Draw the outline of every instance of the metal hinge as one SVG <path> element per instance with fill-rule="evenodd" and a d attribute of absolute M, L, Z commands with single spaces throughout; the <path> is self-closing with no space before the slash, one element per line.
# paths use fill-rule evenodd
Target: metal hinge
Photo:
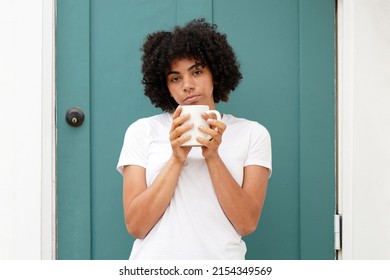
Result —
<path fill-rule="evenodd" d="M 341 250 L 341 215 L 337 214 L 335 214 L 334 217 L 334 249 L 337 250 Z"/>

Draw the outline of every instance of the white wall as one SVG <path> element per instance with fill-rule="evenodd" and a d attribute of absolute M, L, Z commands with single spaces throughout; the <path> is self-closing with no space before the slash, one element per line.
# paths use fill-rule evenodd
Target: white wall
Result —
<path fill-rule="evenodd" d="M 41 114 L 42 80 L 41 76 L 42 58 L 42 6 L 40 1 L 0 0 L 0 32 L 1 36 L 0 53 L 0 104 L 1 111 L 0 172 L 0 258 L 15 259 L 40 259 L 41 217 Z"/>
<path fill-rule="evenodd" d="M 47 248 L 51 237 L 50 230 L 51 214 L 47 217 L 47 212 L 42 216 L 42 207 L 51 201 L 50 197 L 42 204 L 42 195 L 48 196 L 48 191 L 43 189 L 46 181 L 52 178 L 50 174 L 43 179 L 42 174 L 50 172 L 52 154 L 47 157 L 47 150 L 51 148 L 51 135 L 46 139 L 48 127 L 52 122 L 52 116 L 42 122 L 44 115 L 51 111 L 50 98 L 46 98 L 42 104 L 44 89 L 49 83 L 42 81 L 42 73 L 45 60 L 43 54 L 44 47 L 43 38 L 43 7 L 51 3 L 45 0 L 46 4 L 39 0 L 0 0 L 0 109 L 0 210 L 0 259 L 33 259 L 50 258 L 50 252 L 51 248 Z M 45 164 L 50 166 L 45 168 L 42 158 L 46 156 Z M 46 234 L 45 240 L 41 243 L 41 238 Z M 46 29 L 51 28 L 50 22 Z M 47 218 L 42 223 L 42 217 Z M 50 73 L 45 77 L 50 78 Z"/>
<path fill-rule="evenodd" d="M 342 215 L 343 225 L 342 251 L 340 257 L 344 259 L 390 259 L 390 28 L 390 0 L 341 0 L 339 10 L 340 31 L 339 36 L 339 134 L 339 161 L 340 211 Z"/>
<path fill-rule="evenodd" d="M 0 0 L 0 117 L 0 259 L 38 259 L 55 258 L 54 235 L 55 223 L 54 198 L 55 174 L 54 153 L 55 148 L 53 65 L 53 4 L 51 0 Z M 339 256 L 344 259 L 390 259 L 390 147 L 390 32 L 390 0 L 340 0 L 339 19 L 340 23 L 339 44 L 339 152 L 338 182 L 340 190 L 339 207 L 343 222 L 343 248 Z"/>

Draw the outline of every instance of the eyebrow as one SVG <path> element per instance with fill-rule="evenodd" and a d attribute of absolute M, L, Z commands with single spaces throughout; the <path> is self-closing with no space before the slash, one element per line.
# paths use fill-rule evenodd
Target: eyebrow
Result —
<path fill-rule="evenodd" d="M 200 63 L 195 63 L 195 64 L 191 66 L 188 69 L 187 67 L 187 71 L 191 71 L 191 70 L 200 66 L 203 68 L 207 65 Z M 168 76 L 172 74 L 180 74 L 180 72 L 176 71 L 170 71 L 167 73 L 167 77 Z"/>

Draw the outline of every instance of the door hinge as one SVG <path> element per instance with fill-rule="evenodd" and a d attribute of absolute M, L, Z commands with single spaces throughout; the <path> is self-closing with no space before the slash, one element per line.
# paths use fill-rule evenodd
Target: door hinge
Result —
<path fill-rule="evenodd" d="M 334 217 L 334 249 L 337 250 L 341 250 L 341 215 L 337 214 L 335 214 Z"/>

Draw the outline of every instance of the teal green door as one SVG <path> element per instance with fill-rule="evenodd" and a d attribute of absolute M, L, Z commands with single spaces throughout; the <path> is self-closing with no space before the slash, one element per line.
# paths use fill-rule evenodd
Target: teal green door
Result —
<path fill-rule="evenodd" d="M 258 121 L 267 127 L 272 136 L 273 154 L 273 175 L 270 180 L 266 201 L 259 226 L 255 233 L 245 238 L 248 248 L 247 259 L 333 259 L 333 217 L 335 205 L 335 169 L 334 16 L 334 0 L 328 0 L 112 0 L 57 0 L 56 56 L 57 94 L 57 177 L 58 259 L 128 259 L 133 240 L 125 230 L 122 206 L 122 179 L 115 169 L 126 128 L 138 118 L 160 113 L 144 96 L 141 82 L 139 49 L 146 34 L 159 29 L 168 29 L 177 24 L 182 24 L 194 18 L 203 17 L 219 26 L 220 31 L 227 33 L 241 63 L 244 80 L 228 102 L 217 106 L 220 111 Z M 76 128 L 69 126 L 64 119 L 66 110 L 75 106 L 82 108 L 86 117 L 83 125 Z"/>

